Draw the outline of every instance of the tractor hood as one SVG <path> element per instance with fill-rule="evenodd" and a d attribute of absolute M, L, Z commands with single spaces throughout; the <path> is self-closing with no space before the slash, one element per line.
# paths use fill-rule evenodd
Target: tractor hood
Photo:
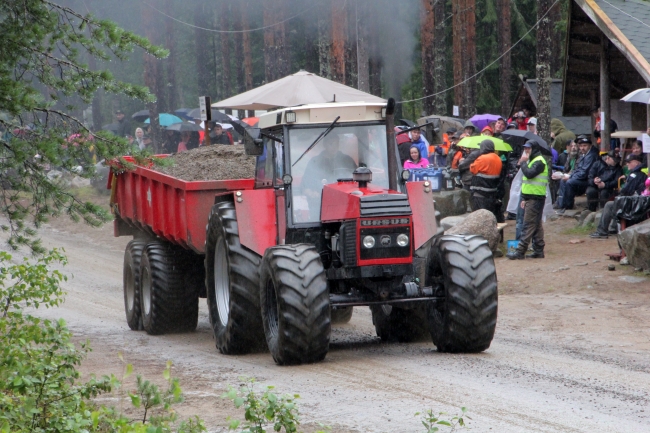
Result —
<path fill-rule="evenodd" d="M 333 222 L 353 219 L 384 216 L 400 216 L 411 215 L 412 211 L 406 194 L 388 190 L 372 184 L 360 188 L 357 182 L 351 181 L 340 181 L 334 184 L 325 185 L 323 189 L 321 215 L 321 222 Z"/>

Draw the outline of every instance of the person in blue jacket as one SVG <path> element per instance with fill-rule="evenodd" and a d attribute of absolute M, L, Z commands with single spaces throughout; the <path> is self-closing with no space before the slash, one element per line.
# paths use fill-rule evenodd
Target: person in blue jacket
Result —
<path fill-rule="evenodd" d="M 566 209 L 572 209 L 574 206 L 574 200 L 575 196 L 584 194 L 587 191 L 589 172 L 592 166 L 599 158 L 599 153 L 597 149 L 593 147 L 590 139 L 586 135 L 581 135 L 575 140 L 578 145 L 581 156 L 576 163 L 574 171 L 570 174 L 565 174 L 561 181 L 558 196 L 556 213 L 563 214 Z"/>

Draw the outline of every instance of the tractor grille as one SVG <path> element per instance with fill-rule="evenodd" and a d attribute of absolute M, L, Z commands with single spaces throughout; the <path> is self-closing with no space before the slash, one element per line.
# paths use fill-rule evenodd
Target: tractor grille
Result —
<path fill-rule="evenodd" d="M 357 265 L 357 258 L 356 249 L 357 245 L 356 226 L 356 221 L 343 222 L 340 228 L 340 243 L 341 261 L 345 267 L 352 267 Z"/>
<path fill-rule="evenodd" d="M 401 215 L 410 215 L 412 212 L 406 194 L 379 194 L 375 195 L 371 195 L 360 197 L 360 212 L 362 217 L 384 216 Z"/>

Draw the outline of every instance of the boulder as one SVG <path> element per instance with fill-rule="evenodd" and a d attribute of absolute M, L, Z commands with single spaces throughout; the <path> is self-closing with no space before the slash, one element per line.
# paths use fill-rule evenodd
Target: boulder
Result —
<path fill-rule="evenodd" d="M 585 227 L 591 224 L 593 225 L 595 222 L 595 217 L 596 213 L 594 212 L 590 212 L 585 218 L 580 225 L 580 226 Z"/>
<path fill-rule="evenodd" d="M 497 228 L 496 218 L 493 213 L 484 209 L 481 209 L 471 213 L 460 223 L 446 231 L 445 234 L 469 235 L 474 234 L 483 236 L 488 242 L 491 250 L 496 251 L 500 238 L 500 234 Z"/>
<path fill-rule="evenodd" d="M 454 216 L 449 216 L 442 219 L 440 223 L 444 231 L 446 231 L 464 221 L 468 214 L 464 214 L 466 215 Z"/>
<path fill-rule="evenodd" d="M 622 231 L 618 235 L 618 239 L 621 246 L 625 252 L 628 260 L 631 265 L 637 268 L 650 269 L 650 219 L 641 223 L 632 226 Z"/>
<path fill-rule="evenodd" d="M 434 193 L 435 209 L 441 213 L 440 217 L 443 218 L 450 216 L 464 215 L 470 207 L 470 195 L 469 191 L 462 189 L 456 189 L 449 191 L 442 191 L 438 193 Z"/>
<path fill-rule="evenodd" d="M 580 214 L 578 219 L 579 225 L 585 225 L 584 222 L 585 220 L 592 212 L 587 209 L 584 209 Z"/>
<path fill-rule="evenodd" d="M 88 186 L 91 184 L 90 179 L 83 178 L 79 176 L 73 176 L 71 180 L 70 181 L 70 186 L 73 188 L 80 188 Z"/>

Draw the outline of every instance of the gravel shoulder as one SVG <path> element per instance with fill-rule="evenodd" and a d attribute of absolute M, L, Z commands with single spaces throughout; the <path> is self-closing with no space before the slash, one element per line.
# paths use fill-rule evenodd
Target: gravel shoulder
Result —
<path fill-rule="evenodd" d="M 122 279 L 123 250 L 129 238 L 113 238 L 111 223 L 97 230 L 62 219 L 48 224 L 41 233 L 45 246 L 63 246 L 70 261 L 65 271 L 73 276 L 65 285 L 68 295 L 61 308 L 39 312 L 43 317 L 63 317 L 80 341 L 89 339 L 94 350 L 82 366 L 84 374 L 122 374 L 118 351 L 145 377 L 159 380 L 166 361 L 172 359 L 187 401 L 178 408 L 183 415 L 200 414 L 212 431 L 226 431 L 226 416 L 240 415 L 220 396 L 229 384 L 237 384 L 240 376 L 254 377 L 261 382 L 275 385 L 280 392 L 301 394 L 301 413 L 306 431 L 316 431 L 318 421 L 331 426 L 335 432 L 414 432 L 422 429 L 415 412 L 427 409 L 455 413 L 461 405 L 469 408 L 472 431 L 523 432 L 647 432 L 650 419 L 650 308 L 650 279 L 633 273 L 632 268 L 616 266 L 616 272 L 607 272 L 606 252 L 617 251 L 616 239 L 594 240 L 584 236 L 562 234 L 575 223 L 565 218 L 546 224 L 547 258 L 543 260 L 512 261 L 496 259 L 500 293 L 499 319 L 496 336 L 489 351 L 474 355 L 438 354 L 431 342 L 384 344 L 375 335 L 368 308 L 356 308 L 351 323 L 334 327 L 331 349 L 324 363 L 294 367 L 277 367 L 268 353 L 239 356 L 223 356 L 215 348 L 203 299 L 196 333 L 156 336 L 128 330 L 123 312 Z M 507 227 L 506 239 L 513 238 L 514 227 Z M 567 242 L 574 238 L 585 240 L 576 246 Z"/>

